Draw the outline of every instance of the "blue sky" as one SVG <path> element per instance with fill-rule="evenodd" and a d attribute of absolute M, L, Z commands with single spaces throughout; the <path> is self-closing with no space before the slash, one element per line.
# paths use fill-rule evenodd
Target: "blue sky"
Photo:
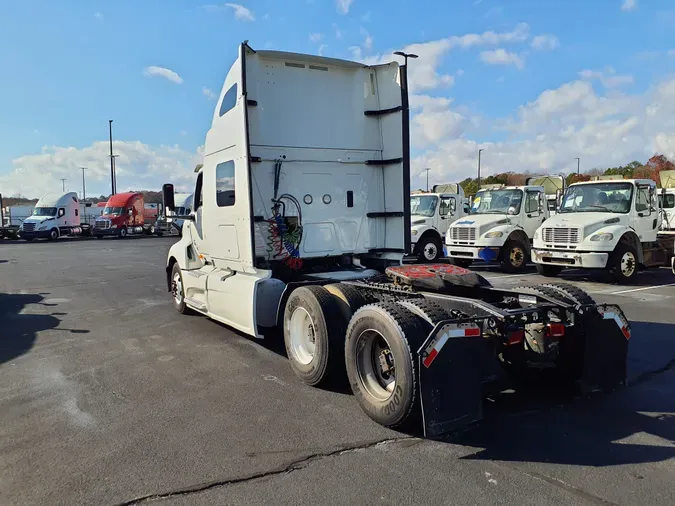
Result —
<path fill-rule="evenodd" d="M 408 0 L 250 0 L 232 4 L 192 0 L 92 1 L 0 0 L 0 67 L 2 71 L 0 107 L 0 192 L 34 197 L 61 185 L 59 178 L 67 176 L 69 188 L 80 191 L 77 167 L 88 166 L 90 195 L 108 192 L 106 148 L 108 119 L 114 119 L 114 136 L 119 142 L 120 187 L 157 187 L 168 178 L 187 185 L 209 125 L 216 95 L 241 41 L 248 39 L 252 47 L 314 53 L 369 62 L 391 59 L 391 51 L 411 46 L 421 57 L 410 65 L 414 95 L 413 137 L 415 174 L 430 166 L 433 180 L 454 181 L 472 174 L 476 149 L 484 147 L 484 173 L 506 170 L 569 171 L 576 155 L 587 168 L 644 160 L 656 150 L 675 157 L 675 36 L 675 3 L 671 0 L 429 0 L 419 3 Z"/>

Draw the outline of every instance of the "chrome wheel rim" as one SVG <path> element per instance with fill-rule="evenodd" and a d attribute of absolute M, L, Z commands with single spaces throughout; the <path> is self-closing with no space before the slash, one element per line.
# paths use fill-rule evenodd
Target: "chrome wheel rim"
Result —
<path fill-rule="evenodd" d="M 435 260 L 438 254 L 438 249 L 434 243 L 427 243 L 423 249 L 423 253 L 426 260 Z"/>
<path fill-rule="evenodd" d="M 294 360 L 303 365 L 307 365 L 311 363 L 314 358 L 316 349 L 316 336 L 315 327 L 312 319 L 307 310 L 301 307 L 297 307 L 292 314 L 289 323 L 289 332 L 290 350 Z"/>
<path fill-rule="evenodd" d="M 519 247 L 514 247 L 509 254 L 509 258 L 510 262 L 513 267 L 518 268 L 522 266 L 524 261 L 524 251 Z"/>
<path fill-rule="evenodd" d="M 373 329 L 368 329 L 361 333 L 357 341 L 356 367 L 359 380 L 365 391 L 370 395 L 380 401 L 385 401 L 392 396 L 396 386 L 396 374 L 394 358 L 386 338 L 379 332 Z"/>
<path fill-rule="evenodd" d="M 623 276 L 627 277 L 631 277 L 635 271 L 636 267 L 636 261 L 635 256 L 632 252 L 628 251 L 624 253 L 621 259 L 620 269 Z"/>
<path fill-rule="evenodd" d="M 174 300 L 177 305 L 181 304 L 183 300 L 183 293 L 182 282 L 181 277 L 179 272 L 176 272 L 173 277 L 172 290 Z"/>

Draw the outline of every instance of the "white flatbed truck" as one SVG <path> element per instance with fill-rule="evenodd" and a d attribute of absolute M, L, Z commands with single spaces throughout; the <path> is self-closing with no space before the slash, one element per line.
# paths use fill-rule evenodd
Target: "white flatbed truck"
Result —
<path fill-rule="evenodd" d="M 445 264 L 401 265 L 410 247 L 409 129 L 406 67 L 394 63 L 371 66 L 342 60 L 275 51 L 255 51 L 245 42 L 227 76 L 205 142 L 204 165 L 197 171 L 192 214 L 184 217 L 183 236 L 170 248 L 166 265 L 167 288 L 178 312 L 195 311 L 256 338 L 274 339 L 281 330 L 291 367 L 299 379 L 312 386 L 347 378 L 359 406 L 375 421 L 389 427 L 421 424 L 426 435 L 440 434 L 481 418 L 482 387 L 492 378 L 488 364 L 501 364 L 510 372 L 548 367 L 582 386 L 612 388 L 625 381 L 625 364 L 630 328 L 618 306 L 597 305 L 580 290 L 566 285 L 500 290 L 472 271 Z M 165 207 L 175 209 L 173 185 L 163 185 Z"/>

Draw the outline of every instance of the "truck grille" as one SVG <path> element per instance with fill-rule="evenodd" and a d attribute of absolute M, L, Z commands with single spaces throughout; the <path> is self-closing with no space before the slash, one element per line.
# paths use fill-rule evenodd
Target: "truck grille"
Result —
<path fill-rule="evenodd" d="M 450 239 L 453 241 L 458 241 L 462 242 L 469 241 L 476 241 L 476 227 L 451 227 L 450 232 Z"/>
<path fill-rule="evenodd" d="M 108 220 L 96 220 L 95 223 L 94 228 L 97 229 L 106 229 L 110 228 L 110 221 Z"/>
<path fill-rule="evenodd" d="M 543 242 L 550 243 L 576 244 L 580 242 L 580 228 L 543 228 Z"/>
<path fill-rule="evenodd" d="M 35 223 L 28 223 L 24 222 L 23 225 L 23 231 L 26 232 L 34 232 L 35 228 Z"/>

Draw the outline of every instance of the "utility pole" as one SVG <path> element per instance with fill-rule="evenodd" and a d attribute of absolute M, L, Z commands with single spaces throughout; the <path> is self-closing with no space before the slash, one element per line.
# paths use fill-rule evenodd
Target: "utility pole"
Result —
<path fill-rule="evenodd" d="M 578 157 L 574 158 L 577 160 L 577 173 L 579 176 L 580 172 L 580 158 Z"/>
<path fill-rule="evenodd" d="M 485 149 L 479 149 L 478 154 L 478 189 L 480 189 L 480 182 L 481 174 L 480 176 L 481 164 L 481 152 Z"/>
<path fill-rule="evenodd" d="M 112 163 L 113 169 L 113 182 L 115 190 L 114 190 L 116 194 L 117 192 L 117 188 L 116 183 L 117 185 L 116 174 L 116 158 L 120 156 L 118 155 L 112 155 L 112 157 L 113 165 Z"/>
<path fill-rule="evenodd" d="M 109 137 L 110 159 L 111 181 L 111 190 L 113 195 L 116 194 L 115 182 L 114 169 L 113 146 L 112 133 L 112 125 L 113 121 L 111 118 L 109 121 Z"/>
<path fill-rule="evenodd" d="M 429 189 L 429 174 L 430 168 L 426 168 L 426 190 L 428 193 Z"/>
<path fill-rule="evenodd" d="M 62 191 L 66 192 L 65 191 L 65 184 L 66 178 L 61 178 L 62 184 Z"/>
<path fill-rule="evenodd" d="M 86 198 L 85 176 L 85 171 L 88 168 L 82 167 L 79 168 L 82 170 L 82 201 L 84 202 Z"/>

